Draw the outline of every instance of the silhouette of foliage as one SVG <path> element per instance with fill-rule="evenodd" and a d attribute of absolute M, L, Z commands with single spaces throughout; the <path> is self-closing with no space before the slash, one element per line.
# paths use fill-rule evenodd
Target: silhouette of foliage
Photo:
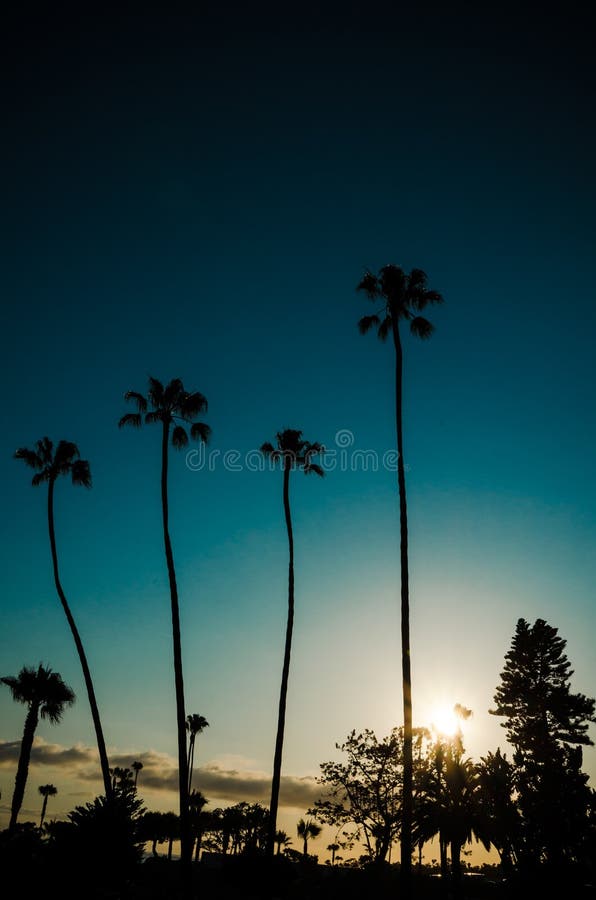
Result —
<path fill-rule="evenodd" d="M 586 864 L 583 857 L 584 837 L 590 827 L 592 794 L 587 784 L 588 778 L 582 771 L 582 746 L 593 744 L 587 733 L 588 724 L 596 722 L 595 701 L 570 689 L 571 668 L 565 652 L 566 643 L 544 619 L 537 619 L 533 626 L 523 619 L 519 619 L 495 695 L 495 707 L 490 713 L 504 718 L 507 738 L 514 748 L 515 784 L 522 821 L 519 854 L 520 866 L 526 870 L 535 870 L 542 863 L 546 863 L 554 879 L 573 866 Z"/>

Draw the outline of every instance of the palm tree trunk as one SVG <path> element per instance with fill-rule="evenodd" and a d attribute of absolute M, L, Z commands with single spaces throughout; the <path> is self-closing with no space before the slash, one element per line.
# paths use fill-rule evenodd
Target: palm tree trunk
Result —
<path fill-rule="evenodd" d="M 186 727 L 179 608 L 178 595 L 174 563 L 168 525 L 168 494 L 167 487 L 169 422 L 163 421 L 161 488 L 163 526 L 165 551 L 170 588 L 176 703 L 178 744 L 179 778 L 180 831 L 182 875 L 184 889 L 189 893 L 191 888 L 191 873 L 192 853 L 188 799 L 188 771 L 186 741 Z"/>
<path fill-rule="evenodd" d="M 413 750 L 410 633 L 407 506 L 403 444 L 403 402 L 402 397 L 403 357 L 397 318 L 393 316 L 393 333 L 396 356 L 395 379 L 395 395 L 398 462 L 398 479 L 400 522 L 401 613 L 402 677 L 404 727 L 403 768 L 402 828 L 401 835 L 401 868 L 402 896 L 407 900 L 411 894 L 411 874 L 413 795 Z"/>
<path fill-rule="evenodd" d="M 194 761 L 194 753 L 195 739 L 196 735 L 192 732 L 189 739 L 188 758 L 188 794 L 190 795 L 192 788 L 192 780 Z"/>
<path fill-rule="evenodd" d="M 48 800 L 48 796 L 46 793 L 43 800 L 39 827 L 41 831 L 42 826 L 43 828 L 43 824 L 45 817 Z"/>
<path fill-rule="evenodd" d="M 39 706 L 38 702 L 31 702 L 27 714 L 22 738 L 11 808 L 11 815 L 9 825 L 9 831 L 13 831 L 16 827 L 18 815 L 22 805 L 27 779 L 31 752 L 36 728 L 38 723 L 39 713 Z"/>
<path fill-rule="evenodd" d="M 289 495 L 289 479 L 291 467 L 291 460 L 284 458 L 283 501 L 289 549 L 288 586 L 288 612 L 281 686 L 279 703 L 277 732 L 274 759 L 271 796 L 267 840 L 267 853 L 271 858 L 274 853 L 275 837 L 280 785 L 287 695 L 294 616 L 294 552 L 293 533 Z"/>
<path fill-rule="evenodd" d="M 90 671 L 81 639 L 62 587 L 59 575 L 58 561 L 55 534 L 53 505 L 54 487 L 54 480 L 50 480 L 48 488 L 48 525 L 55 586 L 74 639 L 82 669 L 94 726 L 95 730 L 105 795 L 109 801 L 113 795 L 109 764 L 98 707 Z"/>

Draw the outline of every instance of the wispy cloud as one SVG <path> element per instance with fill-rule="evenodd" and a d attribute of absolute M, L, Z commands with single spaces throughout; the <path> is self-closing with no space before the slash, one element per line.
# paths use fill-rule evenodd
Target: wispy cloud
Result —
<path fill-rule="evenodd" d="M 209 800 L 211 804 L 245 801 L 268 803 L 270 795 L 271 779 L 268 773 L 249 768 L 250 761 L 232 756 L 210 761 L 202 767 L 195 769 L 193 783 Z M 96 750 L 79 744 L 72 747 L 65 747 L 36 738 L 31 755 L 31 767 L 43 766 L 63 769 L 70 779 L 86 783 L 101 783 L 101 774 Z M 139 753 L 110 752 L 110 764 L 114 767 L 130 767 L 134 759 L 142 762 L 143 768 L 139 776 L 139 788 L 153 791 L 176 792 L 178 788 L 178 774 L 176 762 L 172 756 L 153 750 Z M 320 789 L 314 778 L 286 775 L 281 778 L 280 795 L 280 805 L 292 808 L 303 809 L 313 804 L 320 794 Z M 16 767 L 20 749 L 20 741 L 0 741 L 0 769 Z"/>

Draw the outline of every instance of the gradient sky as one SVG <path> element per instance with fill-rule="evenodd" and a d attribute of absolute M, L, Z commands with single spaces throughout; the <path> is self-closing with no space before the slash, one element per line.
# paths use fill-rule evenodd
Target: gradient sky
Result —
<path fill-rule="evenodd" d="M 172 782 L 176 743 L 168 591 L 161 530 L 158 429 L 117 431 L 126 389 L 146 391 L 147 377 L 179 378 L 208 397 L 213 450 L 246 453 L 288 426 L 334 449 L 338 431 L 351 432 L 354 448 L 383 454 L 394 447 L 392 352 L 354 324 L 369 306 L 354 290 L 363 272 L 390 262 L 424 269 L 446 304 L 430 311 L 437 330 L 430 343 L 406 341 L 405 438 L 411 533 L 412 658 L 415 724 L 428 724 L 437 705 L 461 702 L 475 712 L 466 729 L 467 748 L 476 757 L 504 742 L 504 732 L 488 712 L 517 619 L 543 617 L 567 639 L 575 690 L 596 694 L 594 325 L 594 77 L 591 22 L 571 4 L 547 17 L 507 9 L 422 5 L 417 13 L 375 2 L 285 8 L 200 4 L 166 16 L 131 13 L 108 22 L 90 13 L 49 13 L 7 22 L 2 183 L 2 357 L 5 400 L 0 411 L 1 579 L 0 675 L 43 662 L 61 673 L 79 697 L 58 727 L 39 726 L 51 764 L 32 766 L 24 813 L 38 810 L 37 785 L 53 780 L 60 792 L 48 811 L 59 814 L 102 790 L 91 756 L 94 738 L 79 662 L 53 586 L 45 519 L 46 493 L 11 453 L 43 436 L 76 441 L 94 476 L 91 492 L 60 482 L 55 501 L 63 583 L 87 649 L 111 755 L 122 762 L 145 757 L 149 807 L 176 808 Z M 219 455 L 210 470 L 194 471 L 171 454 L 171 528 L 180 589 L 187 710 L 205 715 L 211 726 L 199 739 L 197 783 L 214 802 L 268 797 L 286 613 L 287 550 L 279 473 L 226 470 Z M 386 732 L 401 721 L 396 474 L 338 468 L 322 480 L 293 477 L 297 606 L 284 758 L 288 791 L 283 821 L 293 830 L 319 767 L 352 728 Z M 0 742 L 20 740 L 25 711 L 0 690 Z M 15 749 L 0 743 L 1 816 L 6 818 L 14 779 Z M 596 780 L 596 752 L 588 749 L 584 765 Z"/>

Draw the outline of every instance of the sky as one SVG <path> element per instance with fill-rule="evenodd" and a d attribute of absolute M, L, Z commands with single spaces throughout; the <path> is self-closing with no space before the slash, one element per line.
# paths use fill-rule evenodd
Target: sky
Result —
<path fill-rule="evenodd" d="M 78 696 L 57 727 L 41 721 L 22 817 L 38 817 L 40 783 L 57 785 L 48 813 L 58 816 L 101 792 L 92 725 L 76 651 L 53 586 L 43 488 L 31 489 L 29 472 L 11 456 L 43 436 L 74 441 L 92 467 L 92 490 L 58 484 L 55 514 L 62 580 L 89 657 L 111 762 L 145 761 L 139 784 L 149 809 L 176 809 L 176 739 L 169 600 L 161 527 L 158 429 L 118 431 L 126 390 L 146 391 L 148 376 L 182 381 L 207 396 L 212 437 L 206 458 L 171 452 L 170 523 L 180 592 L 186 707 L 211 723 L 198 740 L 195 783 L 215 806 L 246 799 L 268 803 L 286 614 L 287 558 L 281 475 L 257 465 L 254 450 L 288 426 L 331 450 L 324 479 L 293 476 L 291 489 L 296 543 L 296 616 L 286 724 L 280 823 L 290 832 L 316 796 L 319 768 L 353 728 L 383 735 L 402 722 L 398 599 L 399 571 L 392 348 L 357 332 L 356 322 L 370 307 L 355 289 L 364 272 L 390 263 L 423 269 L 446 302 L 429 311 L 436 330 L 428 343 L 405 339 L 404 430 L 410 524 L 411 627 L 414 724 L 426 725 L 456 702 L 474 710 L 463 737 L 474 758 L 505 744 L 504 729 L 488 712 L 518 618 L 545 618 L 566 639 L 575 690 L 596 694 L 594 328 L 596 321 L 593 272 L 596 135 L 593 115 L 592 22 L 574 3 L 561 8 L 419 4 L 415 12 L 401 4 L 188 4 L 164 13 L 128 10 L 105 19 L 99 6 L 15 12 L 5 27 L 2 165 L 2 359 L 5 400 L 0 411 L 1 579 L 0 675 L 42 662 L 60 673 Z M 0 689 L 0 826 L 7 821 L 25 710 Z M 596 751 L 588 747 L 583 764 L 596 784 Z"/>

